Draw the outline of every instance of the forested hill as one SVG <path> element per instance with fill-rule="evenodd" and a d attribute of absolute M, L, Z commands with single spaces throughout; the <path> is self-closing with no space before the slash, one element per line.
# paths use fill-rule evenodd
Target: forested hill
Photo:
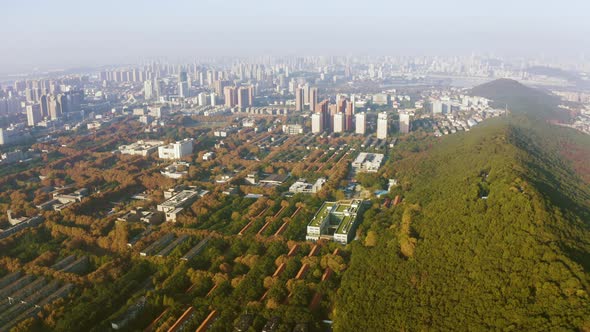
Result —
<path fill-rule="evenodd" d="M 525 124 L 508 119 L 485 123 L 468 133 L 454 135 L 437 142 L 418 143 L 410 138 L 399 144 L 393 154 L 405 156 L 391 166 L 400 182 L 395 194 L 403 195 L 403 203 L 393 208 L 373 208 L 366 211 L 359 241 L 354 242 L 351 264 L 343 279 L 335 310 L 335 331 L 527 330 L 531 331 L 590 330 L 590 186 L 582 181 L 568 160 L 562 157 L 557 144 L 544 144 L 552 139 L 544 133 L 556 130 L 568 137 L 563 128 Z"/>
<path fill-rule="evenodd" d="M 470 92 L 471 95 L 484 97 L 492 100 L 495 107 L 500 108 L 508 107 L 513 113 L 526 115 L 531 117 L 545 120 L 562 121 L 567 121 L 569 116 L 567 112 L 563 111 L 558 108 L 559 102 L 559 98 L 548 94 L 543 91 L 525 86 L 517 81 L 509 79 L 499 79 L 474 87 Z"/>

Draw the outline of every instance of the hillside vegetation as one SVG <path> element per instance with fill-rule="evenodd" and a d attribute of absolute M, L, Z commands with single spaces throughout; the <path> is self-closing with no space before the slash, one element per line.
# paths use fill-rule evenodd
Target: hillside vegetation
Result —
<path fill-rule="evenodd" d="M 571 330 L 590 330 L 590 188 L 574 170 L 574 163 L 563 157 L 559 142 L 547 133 L 558 133 L 565 140 L 574 135 L 567 130 L 519 118 L 511 118 L 486 123 L 468 133 L 454 135 L 434 144 L 428 140 L 416 143 L 409 139 L 393 152 L 406 157 L 394 163 L 393 170 L 400 183 L 394 194 L 404 195 L 404 203 L 389 209 L 374 208 L 366 212 L 361 238 L 370 235 L 370 240 L 354 242 L 351 264 L 343 279 L 335 310 L 335 331 L 466 330 L 528 330 L 532 331 Z M 590 145 L 588 138 L 575 136 L 579 143 Z"/>
<path fill-rule="evenodd" d="M 507 107 L 513 114 L 524 115 L 542 120 L 563 121 L 568 120 L 569 116 L 566 112 L 558 109 L 559 98 L 548 94 L 540 90 L 526 86 L 514 80 L 508 79 L 499 79 L 474 87 L 470 92 L 471 95 L 480 96 L 493 100 L 492 106 L 499 108 L 503 108 Z"/>

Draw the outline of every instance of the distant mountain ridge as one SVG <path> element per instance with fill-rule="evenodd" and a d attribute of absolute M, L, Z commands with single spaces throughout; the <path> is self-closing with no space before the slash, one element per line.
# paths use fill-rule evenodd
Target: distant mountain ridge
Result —
<path fill-rule="evenodd" d="M 470 92 L 471 95 L 484 97 L 493 100 L 492 106 L 499 108 L 508 107 L 513 113 L 525 115 L 534 118 L 549 121 L 555 121 L 564 122 L 569 119 L 569 115 L 558 108 L 560 99 L 541 90 L 529 87 L 522 84 L 517 81 L 509 79 L 499 79 L 474 87 Z"/>

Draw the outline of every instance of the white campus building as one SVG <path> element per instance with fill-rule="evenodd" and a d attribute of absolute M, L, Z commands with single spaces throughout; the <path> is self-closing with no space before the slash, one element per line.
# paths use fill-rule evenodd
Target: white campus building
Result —
<path fill-rule="evenodd" d="M 184 139 L 184 140 L 169 144 L 164 146 L 160 146 L 158 149 L 158 154 L 159 158 L 164 159 L 171 159 L 173 160 L 182 158 L 193 153 L 193 139 Z"/>

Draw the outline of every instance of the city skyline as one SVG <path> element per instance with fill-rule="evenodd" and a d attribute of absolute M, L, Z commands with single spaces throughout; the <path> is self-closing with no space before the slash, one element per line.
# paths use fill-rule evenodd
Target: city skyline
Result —
<path fill-rule="evenodd" d="M 431 1 L 408 3 L 373 1 L 324 1 L 318 4 L 305 0 L 287 6 L 267 0 L 251 2 L 229 1 L 222 4 L 211 1 L 195 3 L 177 0 L 164 6 L 156 1 L 127 1 L 123 3 L 104 1 L 89 9 L 70 0 L 61 0 L 49 3 L 34 1 L 4 4 L 0 19 L 0 27 L 4 33 L 2 43 L 7 51 L 0 54 L 0 73 L 12 74 L 35 69 L 46 70 L 136 62 L 140 59 L 163 57 L 175 59 L 203 56 L 318 55 L 458 55 L 476 52 L 502 55 L 550 57 L 558 55 L 579 58 L 590 53 L 586 37 L 590 30 L 590 24 L 584 17 L 590 6 L 582 1 L 538 4 L 528 0 L 515 3 L 505 1 L 476 5 L 462 0 L 442 3 Z"/>
<path fill-rule="evenodd" d="M 590 331 L 590 54 L 589 0 L 476 2 L 464 0 L 365 1 L 175 0 L 75 1 L 5 0 L 0 12 L 0 256 L 0 331 L 202 331 L 320 332 L 434 330 Z"/>

